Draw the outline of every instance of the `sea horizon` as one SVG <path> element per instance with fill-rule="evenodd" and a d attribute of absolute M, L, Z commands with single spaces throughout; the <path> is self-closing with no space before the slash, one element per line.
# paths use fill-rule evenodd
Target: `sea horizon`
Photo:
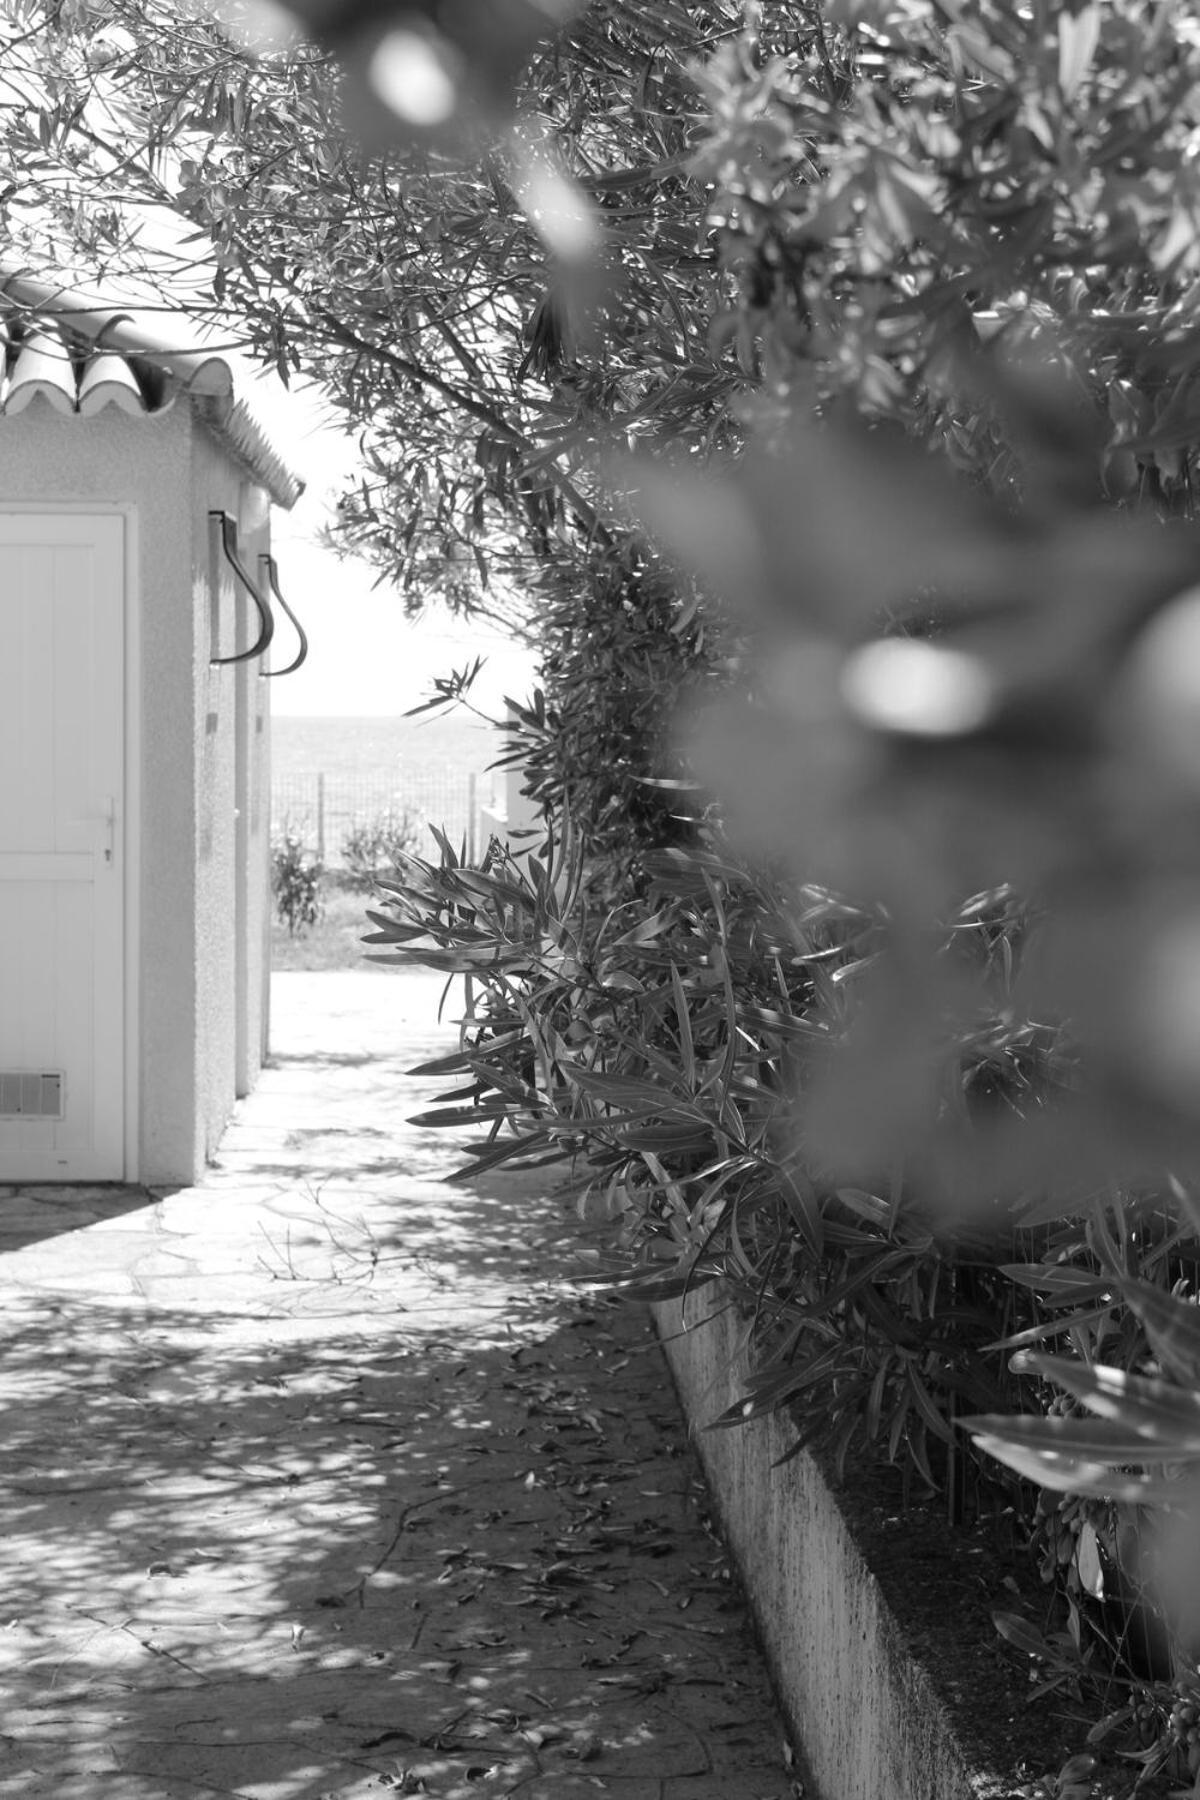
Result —
<path fill-rule="evenodd" d="M 327 857 L 336 857 L 341 839 L 356 824 L 401 811 L 446 830 L 454 841 L 466 835 L 474 814 L 491 796 L 493 778 L 487 767 L 502 750 L 498 732 L 459 709 L 443 715 L 284 715 L 271 720 L 271 814 L 273 831 L 292 824 L 314 843 L 320 834 Z"/>

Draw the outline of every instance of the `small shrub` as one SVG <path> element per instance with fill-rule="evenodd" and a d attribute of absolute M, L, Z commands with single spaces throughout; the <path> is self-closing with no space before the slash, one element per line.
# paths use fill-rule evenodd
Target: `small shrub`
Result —
<path fill-rule="evenodd" d="M 391 871 L 404 856 L 415 852 L 419 844 L 419 823 L 405 808 L 378 814 L 371 820 L 357 823 L 342 841 L 342 856 L 345 867 L 345 884 L 356 891 L 368 892 L 374 887 L 377 875 Z"/>
<path fill-rule="evenodd" d="M 308 849 L 298 829 L 289 823 L 272 841 L 271 858 L 271 878 L 276 914 L 293 938 L 316 924 L 323 911 L 321 885 L 325 866 L 320 856 Z"/>

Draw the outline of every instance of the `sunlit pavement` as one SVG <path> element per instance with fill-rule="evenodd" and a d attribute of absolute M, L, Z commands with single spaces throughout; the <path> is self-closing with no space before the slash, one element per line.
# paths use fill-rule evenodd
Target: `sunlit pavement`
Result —
<path fill-rule="evenodd" d="M 0 1407 L 0 1795 L 58 1800 L 191 1800 L 207 1795 L 286 1800 L 424 1793 L 442 1799 L 782 1800 L 794 1792 L 767 1681 L 704 1514 L 704 1499 L 659 1351 L 640 1310 L 595 1300 L 568 1276 L 581 1265 L 569 1213 L 531 1178 L 502 1177 L 463 1191 L 439 1180 L 456 1163 L 452 1146 L 404 1122 L 439 1090 L 402 1072 L 453 1041 L 435 1022 L 439 980 L 384 972 L 277 976 L 273 990 L 275 1061 L 233 1123 L 204 1184 L 160 1197 L 109 1190 L 0 1190 Z"/>

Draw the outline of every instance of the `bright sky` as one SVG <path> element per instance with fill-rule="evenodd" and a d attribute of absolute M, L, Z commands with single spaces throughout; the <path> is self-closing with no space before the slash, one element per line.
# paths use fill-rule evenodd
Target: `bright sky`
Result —
<path fill-rule="evenodd" d="M 289 400 L 288 458 L 309 485 L 291 514 L 273 508 L 272 538 L 282 591 L 303 622 L 310 641 L 309 657 L 302 669 L 272 684 L 272 710 L 276 715 L 382 716 L 400 714 L 430 695 L 433 677 L 463 666 L 482 653 L 488 661 L 472 692 L 486 711 L 496 710 L 505 692 L 524 698 L 532 684 L 533 660 L 529 651 L 484 623 L 463 624 L 441 608 L 415 621 L 406 620 L 402 597 L 388 585 L 374 586 L 377 571 L 360 561 L 342 560 L 321 548 L 317 539 L 347 476 L 354 477 L 357 453 L 353 439 L 327 423 L 318 404 L 301 392 Z M 280 632 L 281 652 L 288 644 L 285 620 Z"/>

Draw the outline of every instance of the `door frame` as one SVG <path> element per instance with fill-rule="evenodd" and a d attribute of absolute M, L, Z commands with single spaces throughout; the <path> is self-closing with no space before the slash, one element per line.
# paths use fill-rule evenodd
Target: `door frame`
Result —
<path fill-rule="evenodd" d="M 142 728 L 140 536 L 136 503 L 77 500 L 52 502 L 6 499 L 0 502 L 0 515 L 7 517 L 93 517 L 122 520 L 122 605 L 124 644 L 123 802 L 119 816 L 123 842 L 123 883 L 124 1017 L 122 1021 L 124 1090 L 123 1151 L 125 1183 L 136 1183 L 140 1177 L 141 1095 L 140 1091 L 141 907 Z"/>

